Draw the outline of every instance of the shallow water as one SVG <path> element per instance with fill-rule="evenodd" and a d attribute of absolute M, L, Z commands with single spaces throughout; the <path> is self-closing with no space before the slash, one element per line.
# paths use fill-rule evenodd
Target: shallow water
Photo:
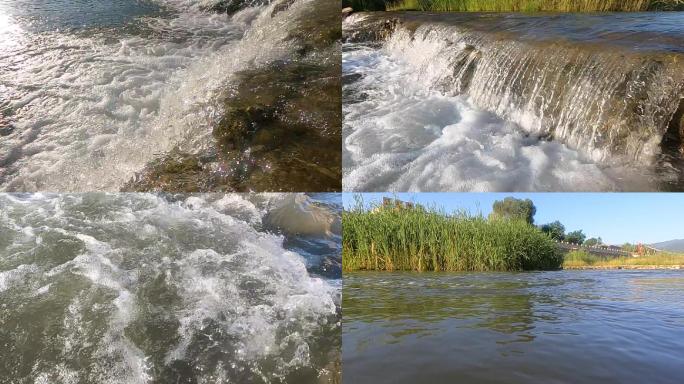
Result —
<path fill-rule="evenodd" d="M 561 271 L 555 272 L 506 273 L 345 273 L 343 293 L 343 343 L 344 383 L 412 383 L 419 382 L 442 383 L 621 383 L 630 382 L 675 383 L 680 381 L 684 358 L 679 352 L 684 346 L 684 274 L 679 271 Z"/>
<path fill-rule="evenodd" d="M 585 43 L 607 43 L 620 45 L 638 50 L 684 52 L 684 12 L 626 12 L 614 13 L 608 12 L 590 13 L 440 13 L 421 12 L 410 14 L 416 20 L 463 26 L 475 30 L 500 33 L 504 35 L 513 35 L 518 39 L 540 41 L 565 39 Z"/>
<path fill-rule="evenodd" d="M 394 17 L 396 13 L 350 16 L 343 25 L 347 39 L 343 51 L 343 161 L 343 189 L 353 191 L 544 191 L 679 190 L 683 188 L 679 147 L 673 149 L 665 138 L 669 123 L 681 100 L 683 35 L 681 14 L 572 14 L 558 15 L 397 13 L 399 21 L 389 39 L 376 42 L 368 31 L 383 33 L 382 21 Z"/>
<path fill-rule="evenodd" d="M 162 12 L 161 4 L 151 0 L 111 0 L 107 1 L 99 0 L 0 0 L 0 14 L 5 15 L 7 19 L 6 23 L 16 24 L 34 31 L 89 28 L 121 25 L 139 16 L 154 15 Z"/>
<path fill-rule="evenodd" d="M 416 80 L 414 71 L 402 58 L 394 57 L 374 48 L 348 45 L 343 54 L 343 76 L 347 77 L 357 73 L 363 74 L 362 78 L 344 88 L 343 163 L 344 174 L 343 189 L 350 191 L 463 191 L 578 190 L 607 190 L 615 188 L 614 183 L 601 168 L 577 152 L 558 142 L 540 140 L 514 124 L 476 107 L 463 96 L 448 96 Z"/>
<path fill-rule="evenodd" d="M 118 191 L 149 163 L 175 149 L 196 154 L 214 145 L 212 131 L 223 118 L 225 94 L 235 74 L 246 69 L 259 69 L 277 60 L 288 60 L 299 45 L 291 39 L 297 17 L 308 11 L 316 1 L 306 0 L 284 3 L 278 0 L 264 6 L 248 6 L 265 2 L 245 2 L 244 8 L 231 15 L 210 11 L 206 7 L 217 4 L 219 0 L 160 0 L 153 2 L 122 1 L 50 2 L 28 0 L 24 2 L 3 2 L 0 18 L 0 114 L 0 191 Z"/>
<path fill-rule="evenodd" d="M 309 234 L 295 234 L 288 230 L 293 224 L 271 224 L 269 215 L 291 205 L 291 195 L 225 195 L 163 196 L 148 194 L 109 194 L 93 193 L 70 195 L 31 194 L 0 195 L 0 346 L 0 378 L 39 383 L 131 383 L 172 382 L 223 383 L 333 383 L 339 376 L 341 260 L 340 232 L 336 227 Z M 333 219 L 339 218 L 340 206 L 339 195 L 300 196 L 300 212 L 317 206 Z"/>

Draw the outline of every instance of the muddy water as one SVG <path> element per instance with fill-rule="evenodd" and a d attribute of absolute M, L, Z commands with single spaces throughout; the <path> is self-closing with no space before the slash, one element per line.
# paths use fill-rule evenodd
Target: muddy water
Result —
<path fill-rule="evenodd" d="M 677 271 L 560 271 L 528 273 L 345 273 L 343 293 L 343 354 L 345 383 L 605 383 L 647 382 L 652 383 L 676 383 L 680 381 L 684 358 L 679 352 L 684 346 L 684 273 Z"/>
<path fill-rule="evenodd" d="M 343 161 L 345 190 L 429 190 L 500 191 L 523 190 L 553 191 L 562 190 L 682 190 L 682 100 L 684 96 L 684 35 L 682 14 L 470 14 L 376 13 L 354 15 L 344 20 L 345 42 L 343 57 L 344 95 Z"/>
<path fill-rule="evenodd" d="M 107 194 L 93 193 L 72 195 L 0 194 L 0 377 L 0 382 L 25 383 L 337 383 L 340 375 L 340 325 L 341 253 L 339 223 L 340 195 L 227 195 L 161 196 L 149 194 Z"/>

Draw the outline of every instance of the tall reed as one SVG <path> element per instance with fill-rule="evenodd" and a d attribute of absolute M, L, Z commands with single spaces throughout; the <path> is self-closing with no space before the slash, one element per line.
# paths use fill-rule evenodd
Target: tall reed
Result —
<path fill-rule="evenodd" d="M 410 10 L 433 11 L 460 12 L 541 12 L 545 11 L 552 12 L 595 12 L 618 11 L 642 11 L 665 10 L 684 10 L 684 0 L 399 0 L 395 2 L 387 2 L 387 10 Z"/>
<path fill-rule="evenodd" d="M 502 219 L 490 220 L 462 212 L 450 216 L 436 209 L 411 208 L 393 209 L 376 208 L 373 212 L 360 207 L 343 213 L 343 270 L 367 270 L 456 271 L 501 271 L 547 269 L 558 269 L 563 261 L 554 242 L 537 228 L 523 221 Z"/>

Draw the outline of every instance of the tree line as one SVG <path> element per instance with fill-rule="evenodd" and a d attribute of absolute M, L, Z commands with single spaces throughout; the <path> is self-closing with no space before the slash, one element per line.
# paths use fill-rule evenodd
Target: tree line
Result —
<path fill-rule="evenodd" d="M 492 212 L 489 217 L 491 219 L 517 219 L 524 220 L 531 225 L 535 225 L 534 218 L 537 209 L 531 199 L 519 199 L 511 197 L 506 197 L 505 199 L 494 202 Z M 587 235 L 580 229 L 567 232 L 565 226 L 557 220 L 550 223 L 543 224 L 538 226 L 540 230 L 556 241 L 561 241 L 577 245 L 594 246 L 603 244 L 601 237 L 597 237 L 587 238 Z M 623 248 L 627 246 L 634 247 L 632 244 L 625 244 Z"/>

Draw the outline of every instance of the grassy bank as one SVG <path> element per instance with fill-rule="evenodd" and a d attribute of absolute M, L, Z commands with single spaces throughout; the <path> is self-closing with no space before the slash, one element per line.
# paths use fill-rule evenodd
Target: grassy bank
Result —
<path fill-rule="evenodd" d="M 357 10 L 408 10 L 431 11 L 464 12 L 538 12 L 542 11 L 557 12 L 580 12 L 615 11 L 621 12 L 671 10 L 684 10 L 684 0 L 398 0 L 394 1 L 372 0 L 346 0 L 342 3 Z"/>
<path fill-rule="evenodd" d="M 608 268 L 648 266 L 684 266 L 684 254 L 662 253 L 637 257 L 602 257 L 590 254 L 581 250 L 569 252 L 564 258 L 563 268 L 584 268 L 588 267 L 597 268 Z"/>
<path fill-rule="evenodd" d="M 488 220 L 482 217 L 464 214 L 448 215 L 438 211 L 418 208 L 396 209 L 383 209 L 372 212 L 359 209 L 343 212 L 343 267 L 344 271 L 367 270 L 453 271 L 501 271 L 547 269 L 556 269 L 561 267 L 562 258 L 552 240 L 535 227 L 523 221 L 513 220 Z"/>

